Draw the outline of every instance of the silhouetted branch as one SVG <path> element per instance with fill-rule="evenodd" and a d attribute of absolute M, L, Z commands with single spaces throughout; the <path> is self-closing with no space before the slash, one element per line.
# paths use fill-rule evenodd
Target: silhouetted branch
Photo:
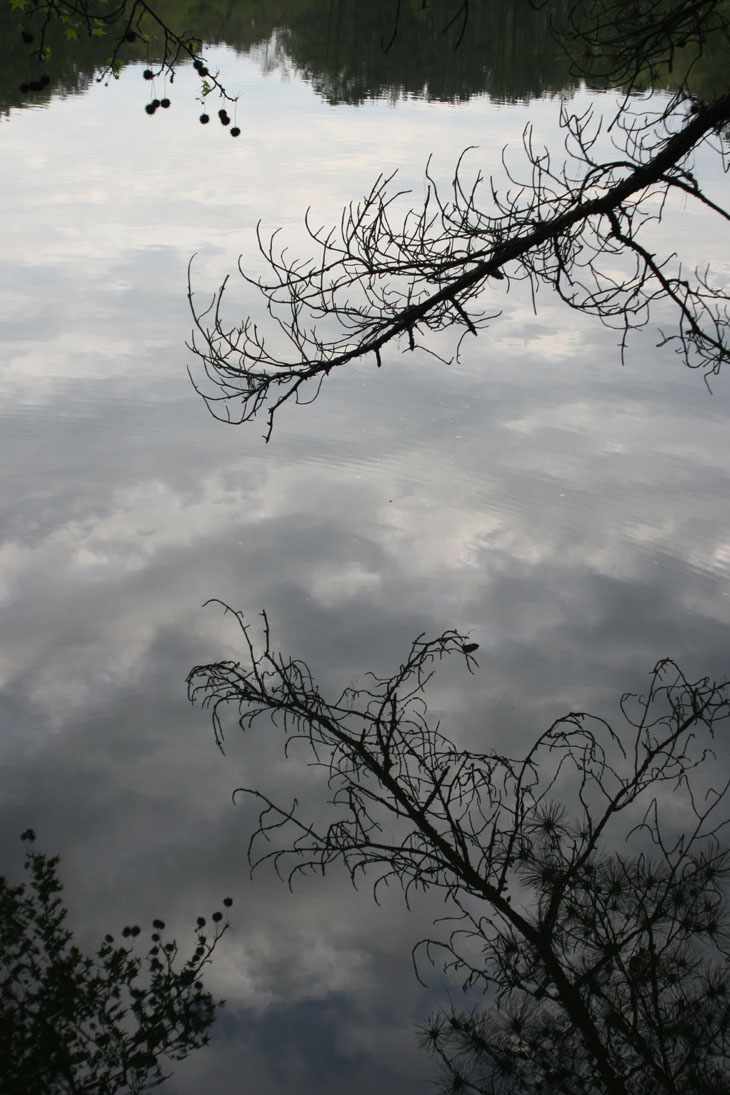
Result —
<path fill-rule="evenodd" d="M 460 971 L 465 987 L 482 991 L 488 1003 L 473 1012 L 435 1015 L 424 1037 L 444 1065 L 448 1090 L 484 1092 L 681 1093 L 721 1091 L 730 1058 L 730 995 L 727 902 L 730 856 L 725 841 L 729 782 L 714 763 L 713 738 L 730 716 L 730 684 L 688 680 L 670 659 L 656 665 L 645 696 L 624 696 L 621 727 L 580 711 L 558 718 L 521 757 L 459 748 L 429 717 L 423 693 L 439 661 L 456 654 L 473 673 L 475 645 L 457 631 L 415 640 L 401 667 L 390 677 L 367 676 L 330 701 L 321 694 L 306 664 L 273 651 L 266 616 L 261 646 L 241 614 L 234 613 L 243 638 L 244 659 L 194 667 L 188 679 L 190 698 L 211 710 L 218 745 L 223 745 L 222 711 L 233 704 L 242 730 L 279 727 L 285 752 L 295 740 L 309 748 L 309 764 L 322 769 L 329 820 L 302 819 L 300 805 L 280 806 L 260 787 L 240 788 L 262 805 L 249 850 L 252 868 L 270 860 L 290 883 L 297 874 L 343 863 L 354 883 L 364 874 L 376 887 L 386 879 L 399 880 L 407 897 L 412 889 L 440 888 L 454 911 L 454 929 L 447 938 L 424 943 L 429 958 L 443 952 L 445 966 Z"/>
<path fill-rule="evenodd" d="M 24 31 L 24 40 L 32 44 L 28 54 L 42 65 L 49 59 L 48 32 L 59 24 L 67 38 L 76 39 L 80 33 L 91 38 L 104 37 L 109 39 L 112 52 L 96 80 L 101 81 L 118 76 L 132 44 L 147 43 L 154 67 L 146 70 L 145 79 L 166 75 L 172 83 L 178 64 L 191 60 L 201 80 L 203 97 L 214 90 L 229 102 L 237 101 L 226 90 L 219 78 L 219 73 L 210 71 L 201 55 L 202 41 L 192 33 L 180 33 L 174 30 L 155 5 L 143 0 L 118 0 L 108 3 L 91 0 L 36 0 L 32 7 L 21 13 L 33 29 Z"/>
<path fill-rule="evenodd" d="M 269 440 L 277 410 L 287 401 L 308 402 L 315 398 L 324 379 L 335 369 L 371 355 L 380 366 L 384 349 L 393 341 L 413 350 L 423 346 L 422 338 L 453 327 L 474 335 L 500 314 L 488 301 L 490 280 L 527 280 L 533 294 L 546 283 L 568 304 L 621 331 L 622 354 L 629 332 L 646 324 L 658 303 L 670 303 L 677 312 L 677 332 L 666 336 L 686 365 L 714 375 L 728 358 L 728 294 L 725 286 L 712 286 L 707 272 L 687 274 L 671 254 L 658 258 L 639 240 L 647 225 L 659 221 L 672 194 L 691 197 L 728 220 L 728 212 L 704 196 L 688 162 L 694 150 L 711 138 L 723 143 L 722 130 L 730 121 L 730 93 L 705 106 L 676 98 L 659 116 L 623 110 L 615 131 L 623 136 L 616 157 L 603 161 L 594 152 L 601 128 L 589 111 L 579 116 L 561 108 L 567 160 L 556 167 L 548 151 L 535 146 L 530 125 L 522 137 L 528 172 L 521 178 L 505 165 L 507 189 L 503 191 L 490 179 L 491 212 L 479 206 L 483 176 L 466 183 L 462 155 L 447 199 L 427 169 L 424 204 L 399 219 L 396 202 L 405 194 L 392 188 L 393 176 L 380 176 L 364 199 L 345 208 L 338 230 L 305 224 L 317 254 L 311 259 L 295 259 L 278 242 L 278 231 L 266 240 L 259 225 L 258 244 L 269 273 L 257 279 L 247 274 L 239 262 L 241 277 L 261 293 L 272 325 L 267 332 L 251 317 L 230 326 L 222 314 L 227 277 L 207 307 L 198 308 L 190 277 L 188 293 L 195 326 L 190 347 L 203 366 L 193 382 L 215 416 L 229 422 L 244 422 L 265 413 Z"/>
<path fill-rule="evenodd" d="M 730 43 L 730 14 L 724 0 L 644 0 L 640 3 L 626 3 L 613 0 L 583 0 L 580 4 L 569 4 L 566 15 L 556 16 L 554 24 L 556 41 L 570 57 L 574 74 L 587 79 L 597 86 L 622 88 L 628 94 L 636 88 L 662 88 L 670 74 L 675 76 L 675 86 L 686 89 L 690 86 L 692 70 L 713 40 L 726 49 Z M 533 0 L 534 6 L 545 7 L 545 0 Z"/>

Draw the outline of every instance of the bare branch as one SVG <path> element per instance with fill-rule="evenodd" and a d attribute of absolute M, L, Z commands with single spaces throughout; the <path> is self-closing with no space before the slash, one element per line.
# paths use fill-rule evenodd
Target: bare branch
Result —
<path fill-rule="evenodd" d="M 659 116 L 624 111 L 616 131 L 622 134 L 619 155 L 607 161 L 594 153 L 601 126 L 589 114 L 573 115 L 564 105 L 561 116 L 567 160 L 557 168 L 546 150 L 535 146 L 530 126 L 522 138 L 528 174 L 522 179 L 505 165 L 508 189 L 501 193 L 494 178 L 489 182 L 492 210 L 487 212 L 478 204 L 484 178 L 467 183 L 462 155 L 447 199 L 427 168 L 425 201 L 398 220 L 397 207 L 405 192 L 393 189 L 393 176 L 380 176 L 366 196 L 344 210 L 338 229 L 313 226 L 308 214 L 305 224 L 317 254 L 312 259 L 294 259 L 278 241 L 278 231 L 266 241 L 259 226 L 258 241 L 268 274 L 254 279 L 238 263 L 243 280 L 261 293 L 273 327 L 265 333 L 252 317 L 232 326 L 222 317 L 227 278 L 206 307 L 198 308 L 189 273 L 188 295 L 195 326 L 190 348 L 203 366 L 192 381 L 214 415 L 227 422 L 246 422 L 264 413 L 268 441 L 278 409 L 288 401 L 311 402 L 331 371 L 371 355 L 382 365 L 384 348 L 391 343 L 422 349 L 424 338 L 453 327 L 475 335 L 499 315 L 499 308 L 485 306 L 490 280 L 527 280 L 534 295 L 541 284 L 551 286 L 568 305 L 622 331 L 622 350 L 630 331 L 646 324 L 657 305 L 672 304 L 678 315 L 678 332 L 661 338 L 673 343 L 683 363 L 708 375 L 717 373 L 729 356 L 727 286 L 712 286 L 708 273 L 687 275 L 670 255 L 658 259 L 639 239 L 648 225 L 660 220 L 668 198 L 674 191 L 716 208 L 701 192 L 687 162 L 695 150 L 730 123 L 730 94 L 691 110 L 679 97 Z"/>
<path fill-rule="evenodd" d="M 322 770 L 327 813 L 319 820 L 304 819 L 297 801 L 285 808 L 257 787 L 240 788 L 262 805 L 249 850 L 252 869 L 270 860 L 289 883 L 301 872 L 322 872 L 339 862 L 354 881 L 398 880 L 407 898 L 412 889 L 440 888 L 453 912 L 454 928 L 446 939 L 425 941 L 425 954 L 461 974 L 465 988 L 478 988 L 495 1003 L 470 1014 L 437 1015 L 428 1027 L 427 1042 L 446 1067 L 450 1090 L 606 1093 L 725 1091 L 714 1085 L 730 1063 L 730 995 L 727 904 L 730 852 L 722 842 L 728 822 L 728 780 L 713 781 L 713 741 L 730 716 L 730 682 L 689 681 L 670 659 L 656 665 L 645 696 L 624 696 L 622 726 L 576 711 L 555 721 L 521 758 L 460 748 L 430 719 L 423 692 L 440 660 L 456 654 L 473 673 L 475 644 L 453 629 L 431 640 L 418 636 L 399 669 L 390 677 L 367 676 L 330 701 L 321 694 L 306 663 L 272 651 L 267 618 L 260 646 L 240 613 L 233 613 L 243 636 L 244 660 L 194 667 L 188 679 L 190 699 L 210 708 L 219 745 L 222 709 L 232 703 L 245 732 L 261 722 L 282 735 L 284 752 L 295 740 L 309 749 L 309 764 Z"/>

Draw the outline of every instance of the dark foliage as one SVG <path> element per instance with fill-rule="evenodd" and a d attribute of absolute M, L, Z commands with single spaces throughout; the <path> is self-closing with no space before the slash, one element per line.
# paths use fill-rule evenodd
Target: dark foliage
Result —
<path fill-rule="evenodd" d="M 200 979 L 229 923 L 216 911 L 213 928 L 206 932 L 204 919 L 199 917 L 195 944 L 188 959 L 181 954 L 176 940 L 165 937 L 165 922 L 155 919 L 143 952 L 138 954 L 135 941 L 143 933 L 138 925 L 123 927 L 121 942 L 108 933 L 93 955 L 82 953 L 65 924 L 67 913 L 61 898 L 63 886 L 58 873 L 59 856 L 50 857 L 34 849 L 35 833 L 25 831 L 27 883 L 16 885 L 0 878 L 0 1089 L 4 1095 L 41 1095 L 137 1093 L 157 1086 L 166 1076 L 162 1068 L 205 1044 L 218 1006 Z"/>

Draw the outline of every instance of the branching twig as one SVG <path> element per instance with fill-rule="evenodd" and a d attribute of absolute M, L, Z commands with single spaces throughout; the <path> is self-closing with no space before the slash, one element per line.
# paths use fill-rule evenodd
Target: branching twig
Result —
<path fill-rule="evenodd" d="M 714 733 L 730 719 L 730 684 L 688 680 L 669 659 L 656 665 L 645 697 L 624 696 L 622 728 L 578 711 L 554 721 L 522 758 L 458 748 L 429 718 L 423 693 L 439 660 L 457 654 L 473 672 L 475 645 L 455 630 L 430 641 L 419 635 L 396 674 L 383 678 L 370 675 L 330 702 L 320 692 L 306 663 L 273 652 L 266 616 L 262 648 L 240 613 L 234 613 L 244 641 L 244 660 L 195 667 L 188 678 L 190 698 L 211 709 L 217 742 L 223 743 L 222 710 L 234 704 L 242 730 L 273 721 L 283 735 L 284 749 L 294 740 L 309 746 L 311 764 L 323 771 L 329 818 L 305 821 L 298 802 L 284 808 L 259 787 L 240 788 L 262 805 L 249 850 L 252 868 L 270 861 L 289 883 L 300 873 L 343 864 L 354 882 L 366 874 L 374 884 L 395 878 L 405 890 L 439 888 L 454 911 L 456 926 L 447 939 L 426 941 L 426 954 L 445 953 L 445 965 L 461 972 L 466 987 L 480 987 L 497 1001 L 492 1008 L 433 1017 L 426 1040 L 446 1066 L 452 1090 L 531 1092 L 682 1093 L 723 1090 L 712 1085 L 730 1064 L 730 994 L 727 906 L 730 854 L 725 843 L 729 781 L 712 782 Z"/>
<path fill-rule="evenodd" d="M 604 162 L 595 157 L 598 130 L 589 113 L 574 116 L 564 106 L 562 116 L 568 162 L 555 168 L 546 150 L 535 147 L 529 126 L 523 141 L 529 172 L 525 180 L 508 170 L 509 189 L 500 194 L 494 179 L 490 183 L 493 211 L 484 211 L 477 202 L 482 176 L 466 186 L 461 159 L 454 178 L 451 198 L 445 198 L 427 169 L 425 202 L 398 223 L 395 206 L 402 193 L 391 189 L 393 176 L 381 176 L 364 199 L 344 210 L 338 231 L 305 225 L 319 255 L 309 260 L 294 259 L 278 243 L 278 232 L 266 242 L 259 226 L 258 243 L 269 274 L 255 279 L 239 267 L 243 280 L 261 293 L 274 329 L 266 335 L 253 317 L 230 327 L 222 315 L 227 278 L 206 308 L 198 308 L 190 277 L 188 292 L 195 328 L 190 346 L 203 368 L 192 380 L 214 415 L 228 422 L 245 422 L 265 413 L 269 440 L 277 410 L 287 401 L 308 402 L 315 398 L 324 379 L 334 370 L 372 354 L 380 366 L 384 347 L 399 341 L 414 351 L 425 337 L 454 326 L 474 335 L 499 315 L 499 308 L 485 308 L 484 297 L 490 279 L 527 281 L 534 295 L 541 283 L 552 287 L 567 304 L 622 330 L 622 349 L 630 331 L 647 323 L 654 308 L 664 301 L 678 309 L 678 333 L 667 336 L 687 366 L 715 375 L 730 354 L 727 288 L 710 284 L 707 274 L 689 277 L 673 270 L 671 255 L 659 260 L 639 239 L 644 227 L 659 219 L 672 191 L 693 197 L 707 207 L 716 205 L 702 194 L 686 163 L 695 149 L 730 123 L 730 94 L 689 113 L 678 99 L 658 118 L 624 113 L 622 155 Z M 291 353 L 278 351 L 282 339 Z"/>

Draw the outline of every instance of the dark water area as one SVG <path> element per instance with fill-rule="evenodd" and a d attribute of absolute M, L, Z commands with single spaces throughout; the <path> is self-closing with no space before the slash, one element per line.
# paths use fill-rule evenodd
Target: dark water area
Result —
<path fill-rule="evenodd" d="M 245 854 L 255 812 L 231 792 L 260 782 L 282 801 L 312 794 L 311 772 L 283 760 L 269 733 L 244 739 L 231 724 L 222 756 L 205 714 L 186 700 L 185 677 L 193 665 L 237 655 L 235 627 L 209 599 L 219 598 L 254 619 L 265 608 L 276 647 L 307 659 L 324 689 L 336 692 L 367 670 L 385 674 L 399 665 L 415 635 L 457 627 L 481 645 L 474 677 L 448 667 L 433 682 L 431 709 L 458 744 L 517 748 L 569 709 L 615 717 L 622 692 L 641 691 L 656 660 L 671 655 L 692 675 L 728 675 L 730 543 L 727 378 L 707 384 L 661 347 L 654 323 L 632 337 L 622 366 L 617 335 L 541 290 L 535 303 L 524 285 L 489 282 L 483 305 L 500 314 L 449 366 L 427 354 L 388 353 L 328 378 L 316 403 L 284 408 L 268 446 L 257 423 L 228 427 L 211 417 L 189 381 L 187 267 L 192 254 L 194 290 L 205 300 L 230 273 L 232 311 L 264 318 L 258 296 L 234 275 L 239 254 L 247 270 L 260 272 L 254 229 L 281 230 L 293 249 L 305 249 L 304 212 L 329 225 L 383 173 L 421 200 L 425 163 L 446 188 L 463 149 L 467 173 L 501 177 L 503 150 L 519 166 L 523 130 L 560 151 L 559 100 L 611 117 L 617 97 L 579 84 L 529 4 L 477 5 L 461 46 L 436 12 L 405 3 L 395 42 L 384 52 L 394 5 L 352 3 L 187 4 L 185 21 L 210 43 L 204 51 L 233 95 L 237 142 L 219 125 L 198 125 L 200 87 L 189 65 L 177 71 L 166 114 L 146 117 L 145 56 L 134 54 L 110 87 L 95 82 L 105 46 L 85 42 L 53 56 L 48 89 L 34 95 L 19 92 L 28 64 L 8 38 L 9 12 L 0 8 L 3 203 L 0 514 L 0 671 L 2 874 L 20 872 L 20 831 L 32 824 L 44 849 L 61 855 L 72 922 L 89 946 L 120 925 L 161 914 L 182 938 L 200 909 L 230 892 L 234 923 L 208 976 L 212 990 L 227 1001 L 208 1048 L 190 1057 L 161 1090 L 173 1093 L 256 1091 L 260 1095 L 418 1091 L 433 1074 L 413 1032 L 446 991 L 441 973 L 429 970 L 426 989 L 413 977 L 411 951 L 443 907 L 419 895 L 408 912 L 398 892 L 384 891 L 380 908 L 341 873 L 301 881 L 292 895 L 269 870 L 250 878 Z M 711 211 L 669 207 L 654 242 L 726 278 L 729 253 Z M 696 173 L 712 195 L 727 183 L 708 150 L 697 155 Z"/>

